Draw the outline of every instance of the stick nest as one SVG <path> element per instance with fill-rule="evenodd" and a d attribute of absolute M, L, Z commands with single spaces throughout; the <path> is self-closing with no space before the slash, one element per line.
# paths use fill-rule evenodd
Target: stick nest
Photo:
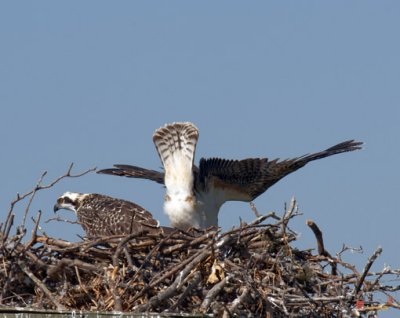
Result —
<path fill-rule="evenodd" d="M 31 238 L 27 243 L 22 240 L 26 232 L 24 228 L 18 227 L 15 235 L 10 235 L 12 212 L 0 229 L 0 283 L 1 289 L 0 306 L 46 309 L 96 311 L 155 312 L 174 312 L 211 315 L 218 317 L 244 316 L 275 317 L 300 317 L 307 316 L 330 317 L 346 317 L 376 313 L 381 309 L 399 306 L 393 295 L 400 287 L 381 283 L 382 277 L 398 278 L 400 271 L 387 268 L 378 273 L 370 272 L 371 265 L 383 250 L 377 249 L 360 273 L 353 265 L 343 262 L 340 253 L 333 258 L 324 248 L 321 231 L 314 222 L 308 220 L 308 225 L 315 234 L 318 250 L 300 250 L 293 247 L 293 243 L 298 237 L 288 226 L 292 218 L 299 215 L 295 200 L 281 218 L 274 213 L 260 216 L 253 222 L 223 233 L 218 229 L 179 231 L 163 236 L 140 233 L 128 236 L 119 236 L 85 239 L 79 242 L 70 242 L 36 234 L 40 219 L 39 212 Z M 375 299 L 378 293 L 388 299 L 382 303 Z M 40 184 L 30 194 L 35 193 Z M 21 197 L 12 204 L 12 208 Z"/>

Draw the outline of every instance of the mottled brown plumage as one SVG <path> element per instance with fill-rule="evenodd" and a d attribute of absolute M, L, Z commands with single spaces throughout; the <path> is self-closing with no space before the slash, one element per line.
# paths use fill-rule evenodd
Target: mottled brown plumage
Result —
<path fill-rule="evenodd" d="M 160 227 L 158 221 L 153 218 L 152 214 L 140 206 L 132 202 L 111 197 L 99 194 L 84 194 L 67 192 L 58 199 L 53 211 L 61 209 L 67 209 L 76 213 L 78 221 L 81 225 L 88 236 L 90 237 L 133 234 L 143 231 L 154 233 L 162 233 L 164 229 Z"/>

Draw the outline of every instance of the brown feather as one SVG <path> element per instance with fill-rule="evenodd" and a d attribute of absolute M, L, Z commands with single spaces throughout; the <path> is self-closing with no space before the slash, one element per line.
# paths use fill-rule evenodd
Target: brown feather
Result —
<path fill-rule="evenodd" d="M 238 200 L 249 201 L 253 200 L 282 178 L 304 166 L 311 161 L 337 154 L 361 149 L 362 143 L 349 140 L 336 145 L 323 151 L 291 159 L 287 159 L 282 161 L 278 159 L 270 160 L 267 158 L 250 158 L 242 160 L 228 160 L 217 158 L 206 159 L 201 158 L 198 177 L 199 187 L 206 188 L 211 179 L 214 185 L 221 188 L 229 188 L 232 194 L 227 196 L 227 200 Z M 219 179 L 217 183 L 214 178 Z"/>
<path fill-rule="evenodd" d="M 138 178 L 151 180 L 164 185 L 164 173 L 158 171 L 142 168 L 137 166 L 120 164 L 114 165 L 115 168 L 103 169 L 96 172 L 99 174 L 105 174 L 121 176 L 133 178 Z"/>
<path fill-rule="evenodd" d="M 89 194 L 77 203 L 77 214 L 78 220 L 88 235 L 89 236 L 122 235 L 132 234 L 144 230 L 160 233 L 161 229 L 157 221 L 153 218 L 151 213 L 135 203 L 98 194 Z"/>

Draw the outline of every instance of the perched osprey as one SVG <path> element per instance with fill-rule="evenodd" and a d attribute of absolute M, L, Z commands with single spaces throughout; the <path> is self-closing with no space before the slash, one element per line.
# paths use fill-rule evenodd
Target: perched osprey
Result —
<path fill-rule="evenodd" d="M 135 203 L 99 194 L 84 194 L 71 192 L 67 192 L 58 198 L 57 202 L 54 207 L 54 212 L 60 209 L 65 209 L 73 211 L 77 216 L 79 222 L 88 236 L 90 237 L 133 234 L 141 231 L 146 230 L 152 233 L 160 233 L 164 232 L 165 228 L 159 226 L 159 223 L 153 218 L 151 213 Z"/>
<path fill-rule="evenodd" d="M 279 159 L 271 160 L 267 158 L 252 158 L 241 160 L 229 160 L 217 158 L 201 159 L 198 168 L 193 164 L 195 151 L 199 135 L 198 130 L 191 122 L 168 124 L 156 130 L 153 136 L 153 140 L 164 167 L 164 173 L 129 165 L 114 165 L 115 168 L 101 170 L 97 173 L 109 174 L 129 177 L 149 179 L 165 185 L 166 191 L 164 209 L 170 220 L 172 226 L 183 229 L 190 227 L 205 228 L 218 225 L 218 212 L 223 203 L 227 201 L 252 201 L 274 184 L 287 175 L 306 165 L 308 162 L 341 153 L 361 149 L 362 142 L 357 142 L 353 140 L 345 141 L 323 151 L 295 158 L 279 161 Z"/>

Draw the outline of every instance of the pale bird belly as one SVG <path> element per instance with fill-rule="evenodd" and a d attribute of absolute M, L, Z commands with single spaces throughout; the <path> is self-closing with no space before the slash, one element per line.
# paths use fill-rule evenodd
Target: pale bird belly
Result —
<path fill-rule="evenodd" d="M 172 226 L 182 229 L 187 229 L 191 227 L 202 229 L 212 226 L 218 226 L 218 214 L 221 204 L 215 200 L 214 196 L 207 193 L 196 193 L 196 196 L 181 193 L 178 195 L 174 195 L 168 194 L 165 196 L 164 209 L 170 220 Z"/>
<path fill-rule="evenodd" d="M 176 199 L 166 196 L 166 199 L 164 203 L 164 211 L 168 216 L 170 220 L 172 226 L 178 228 L 183 229 L 187 229 L 191 227 L 202 228 L 202 224 L 200 216 L 196 211 L 195 206 L 195 202 L 194 197 L 187 197 L 183 199 Z"/>

